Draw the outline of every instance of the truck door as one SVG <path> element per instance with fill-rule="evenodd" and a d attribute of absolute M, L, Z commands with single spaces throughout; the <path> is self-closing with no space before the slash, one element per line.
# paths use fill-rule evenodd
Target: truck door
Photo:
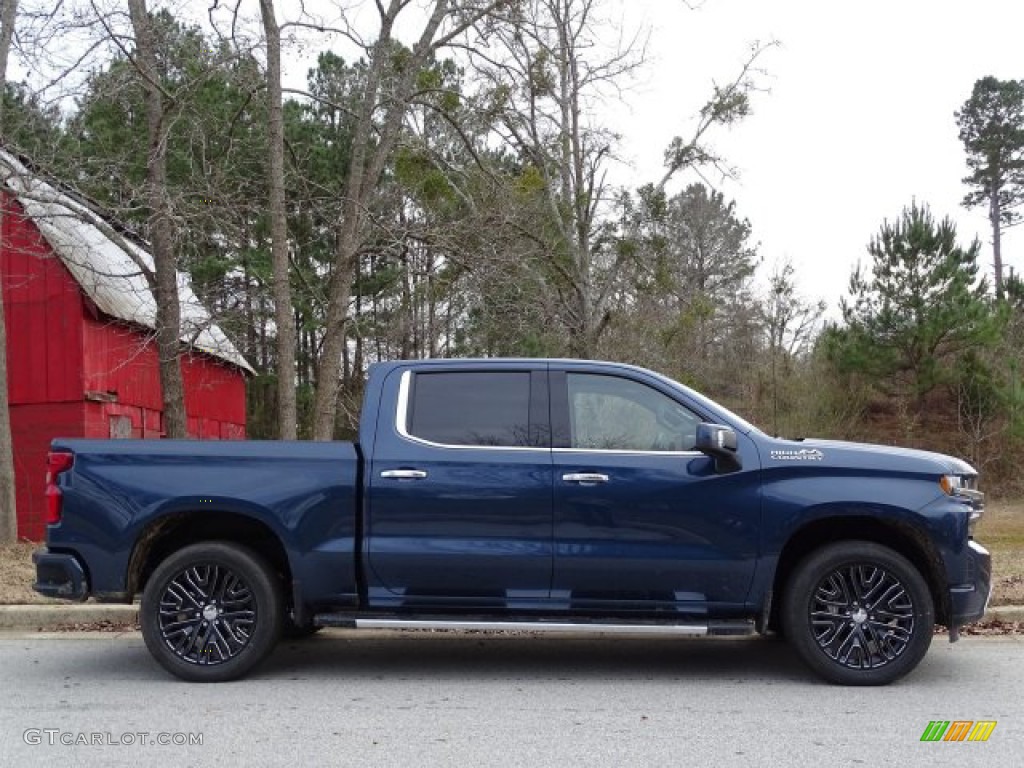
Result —
<path fill-rule="evenodd" d="M 746 468 L 730 474 L 716 474 L 712 459 L 693 449 L 698 423 L 708 420 L 655 383 L 627 376 L 551 370 L 554 475 L 554 528 L 555 544 L 552 601 L 580 610 L 672 610 L 701 613 L 712 603 L 722 606 L 743 604 L 750 586 L 757 552 L 757 533 L 760 517 L 759 464 L 752 455 Z"/>
<path fill-rule="evenodd" d="M 386 379 L 383 403 L 397 403 L 396 409 L 379 413 L 376 443 L 367 479 L 368 501 L 365 539 L 369 604 L 379 606 L 497 608 L 542 607 L 549 597 L 552 562 L 552 483 L 547 372 L 529 364 L 499 363 L 478 369 L 420 363 L 415 370 L 398 369 Z"/>

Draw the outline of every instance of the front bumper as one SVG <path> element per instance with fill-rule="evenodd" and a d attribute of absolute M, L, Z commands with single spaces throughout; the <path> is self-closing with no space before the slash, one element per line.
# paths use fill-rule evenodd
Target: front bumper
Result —
<path fill-rule="evenodd" d="M 32 585 L 35 591 L 48 597 L 84 601 L 89 595 L 89 589 L 85 571 L 78 559 L 73 554 L 51 552 L 46 547 L 33 552 L 33 562 L 36 567 L 36 582 Z"/>
<path fill-rule="evenodd" d="M 957 627 L 980 620 L 985 613 L 991 592 L 991 557 L 988 551 L 974 540 L 968 542 L 967 565 L 967 575 L 970 581 L 950 587 L 950 627 Z"/>

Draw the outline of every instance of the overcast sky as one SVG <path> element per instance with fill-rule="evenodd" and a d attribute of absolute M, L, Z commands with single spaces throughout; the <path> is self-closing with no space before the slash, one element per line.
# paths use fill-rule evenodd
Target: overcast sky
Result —
<path fill-rule="evenodd" d="M 738 181 L 721 182 L 721 189 L 736 201 L 739 214 L 749 218 L 767 264 L 788 257 L 794 264 L 803 293 L 827 300 L 833 314 L 857 259 L 866 259 L 866 244 L 885 218 L 893 219 L 914 199 L 928 203 L 937 216 L 949 215 L 956 221 L 961 240 L 982 239 L 984 268 L 991 270 L 990 234 L 982 211 L 967 212 L 961 205 L 966 167 L 954 115 L 981 76 L 1024 79 L 1024 3 L 1019 0 L 867 0 L 842 4 L 820 0 L 708 0 L 696 10 L 688 10 L 682 0 L 626 0 L 625 24 L 647 22 L 650 27 L 649 65 L 626 96 L 627 110 L 611 110 L 634 168 L 621 170 L 623 177 L 641 183 L 658 177 L 662 151 L 673 135 L 680 134 L 706 96 L 711 78 L 724 82 L 737 71 L 749 41 L 776 39 L 781 45 L 763 57 L 770 93 L 755 95 L 753 116 L 721 136 L 715 144 L 742 173 Z M 1018 270 L 1024 269 L 1024 236 L 1014 230 L 1004 241 L 1004 262 Z"/>

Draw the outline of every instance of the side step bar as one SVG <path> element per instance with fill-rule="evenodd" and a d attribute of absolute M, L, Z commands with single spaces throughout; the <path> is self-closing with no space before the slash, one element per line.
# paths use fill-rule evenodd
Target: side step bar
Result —
<path fill-rule="evenodd" d="M 717 621 L 709 623 L 653 623 L 585 622 L 534 620 L 486 620 L 455 618 L 424 618 L 362 617 L 350 614 L 318 614 L 314 620 L 315 625 L 361 629 L 442 630 L 473 631 L 513 631 L 532 632 L 643 635 L 703 636 L 712 635 L 748 635 L 754 632 L 753 621 Z"/>

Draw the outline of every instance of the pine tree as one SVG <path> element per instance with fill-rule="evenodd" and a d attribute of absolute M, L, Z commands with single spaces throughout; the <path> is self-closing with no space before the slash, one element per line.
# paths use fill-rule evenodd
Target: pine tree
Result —
<path fill-rule="evenodd" d="M 1001 299 L 1004 293 L 1004 283 L 1001 238 L 1003 230 L 1021 221 L 1018 209 L 1024 202 L 1024 81 L 1002 81 L 990 76 L 976 81 L 971 95 L 956 116 L 967 155 L 967 163 L 971 173 L 962 181 L 972 188 L 962 203 L 968 207 L 987 206 L 993 239 L 993 255 L 996 295 Z"/>
<path fill-rule="evenodd" d="M 831 335 L 832 353 L 841 370 L 865 373 L 889 394 L 913 397 L 921 405 L 925 395 L 949 376 L 955 362 L 964 352 L 993 345 L 998 335 L 997 318 L 986 298 L 986 282 L 978 277 L 979 241 L 965 248 L 958 244 L 955 224 L 947 217 L 937 224 L 928 207 L 914 204 L 894 223 L 886 221 L 867 247 L 873 263 L 867 272 L 859 264 L 850 279 L 849 298 L 840 302 L 846 327 Z"/>

